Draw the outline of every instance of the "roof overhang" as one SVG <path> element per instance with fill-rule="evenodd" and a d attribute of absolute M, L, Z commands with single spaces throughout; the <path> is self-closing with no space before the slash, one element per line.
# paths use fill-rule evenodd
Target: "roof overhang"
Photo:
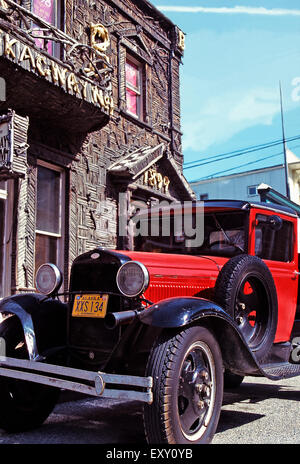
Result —
<path fill-rule="evenodd" d="M 159 161 L 163 160 L 167 167 L 168 176 L 179 186 L 181 192 L 182 200 L 195 200 L 195 195 L 188 182 L 181 172 L 179 167 L 171 157 L 167 155 L 165 143 L 161 143 L 153 147 L 147 146 L 138 148 L 125 156 L 114 162 L 108 169 L 109 174 L 113 177 L 115 182 L 130 184 L 134 183 L 148 170 Z M 170 201 L 175 199 L 170 197 Z"/>

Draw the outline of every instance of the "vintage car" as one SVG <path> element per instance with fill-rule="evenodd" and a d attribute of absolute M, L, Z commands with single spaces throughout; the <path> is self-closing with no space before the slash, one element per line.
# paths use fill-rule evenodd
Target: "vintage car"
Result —
<path fill-rule="evenodd" d="M 0 306 L 1 321 L 0 328 L 0 427 L 7 431 L 20 431 L 40 425 L 53 410 L 61 389 L 75 391 L 101 398 L 119 398 L 143 402 L 145 433 L 148 444 L 194 444 L 211 442 L 218 424 L 225 386 L 238 386 L 245 376 L 262 376 L 274 380 L 300 375 L 300 320 L 298 306 L 298 282 L 299 278 L 297 216 L 291 209 L 277 205 L 239 201 L 219 200 L 185 206 L 179 205 L 150 211 L 141 212 L 134 217 L 134 227 L 145 233 L 133 233 L 132 250 L 119 251 L 96 248 L 77 257 L 72 264 L 68 294 L 58 292 L 62 282 L 61 271 L 50 262 L 41 266 L 36 275 L 37 293 L 16 295 L 2 299 Z M 183 226 L 183 216 L 191 218 L 192 230 L 198 219 L 202 230 L 201 240 L 192 239 Z M 171 221 L 169 229 L 161 222 L 167 218 Z M 147 228 L 154 217 L 151 229 Z"/>

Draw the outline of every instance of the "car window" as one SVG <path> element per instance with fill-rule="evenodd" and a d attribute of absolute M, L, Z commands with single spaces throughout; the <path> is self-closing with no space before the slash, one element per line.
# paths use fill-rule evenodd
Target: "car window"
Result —
<path fill-rule="evenodd" d="M 162 228 L 159 229 L 159 233 L 155 236 L 151 235 L 151 227 L 139 227 L 150 232 L 146 235 L 140 234 L 134 238 L 134 250 L 139 251 L 158 252 L 197 255 L 211 255 L 229 257 L 243 253 L 247 253 L 248 241 L 247 243 L 248 217 L 247 212 L 233 211 L 220 211 L 216 212 L 208 212 L 204 214 L 203 229 L 203 243 L 198 247 L 187 246 L 188 241 L 183 229 L 178 228 L 178 224 L 174 223 L 173 217 L 170 218 L 170 233 L 167 235 L 162 234 Z"/>
<path fill-rule="evenodd" d="M 256 217 L 255 240 L 255 255 L 263 259 L 285 262 L 290 262 L 293 258 L 293 224 L 289 221 L 283 220 L 282 225 L 278 230 L 274 229 L 270 223 L 270 216 L 259 214 Z"/>

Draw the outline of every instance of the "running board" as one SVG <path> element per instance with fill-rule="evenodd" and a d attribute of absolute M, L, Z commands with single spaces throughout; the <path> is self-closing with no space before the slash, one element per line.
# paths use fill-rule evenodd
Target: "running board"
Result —
<path fill-rule="evenodd" d="M 153 400 L 152 388 L 153 384 L 152 377 L 143 377 L 95 372 L 48 364 L 40 362 L 19 359 L 0 356 L 0 376 L 18 379 L 46 385 L 57 388 L 74 391 L 97 397 L 116 399 L 124 399 L 145 402 L 151 404 Z M 133 387 L 130 389 L 119 389 L 122 387 Z M 51 376 L 46 375 L 51 373 Z"/>
<path fill-rule="evenodd" d="M 300 375 L 300 364 L 293 364 L 286 362 L 284 363 L 270 364 L 262 365 L 261 364 L 260 369 L 264 376 L 272 380 L 280 380 L 282 379 L 294 377 Z"/>

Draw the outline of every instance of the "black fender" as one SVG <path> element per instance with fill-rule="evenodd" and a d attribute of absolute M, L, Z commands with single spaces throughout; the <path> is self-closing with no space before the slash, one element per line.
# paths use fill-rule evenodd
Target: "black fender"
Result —
<path fill-rule="evenodd" d="M 0 313 L 4 314 L 15 315 L 19 319 L 23 329 L 30 360 L 39 360 L 43 357 L 42 353 L 46 350 L 58 346 L 66 344 L 66 332 L 67 310 L 67 305 L 58 300 L 46 297 L 45 295 L 34 293 L 20 294 L 4 298 L 0 303 Z"/>
<path fill-rule="evenodd" d="M 244 375 L 259 374 L 260 367 L 254 355 L 247 344 L 237 325 L 230 315 L 225 312 L 220 306 L 213 302 L 202 298 L 192 297 L 173 297 L 161 301 L 151 306 L 139 313 L 138 317 L 141 322 L 146 325 L 163 329 L 180 329 L 195 323 L 204 325 L 209 328 L 214 334 L 220 346 L 225 367 L 233 372 Z"/>

